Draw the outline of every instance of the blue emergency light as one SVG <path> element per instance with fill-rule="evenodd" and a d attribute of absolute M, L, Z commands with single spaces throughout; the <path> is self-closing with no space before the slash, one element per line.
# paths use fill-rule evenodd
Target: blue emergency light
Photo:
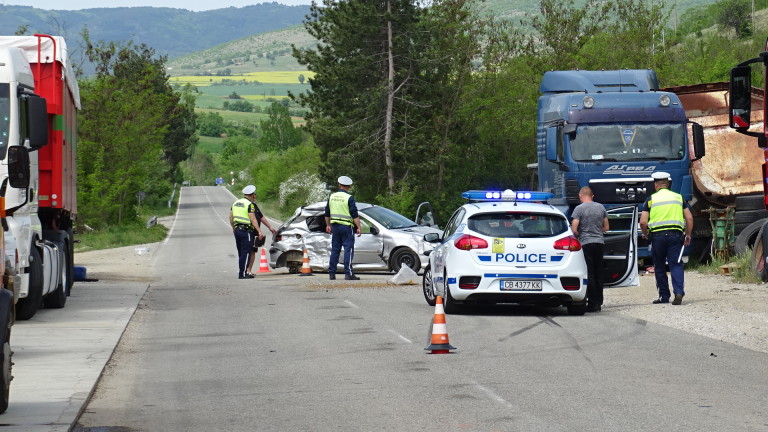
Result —
<path fill-rule="evenodd" d="M 495 191 L 473 190 L 467 191 L 462 193 L 462 197 L 468 200 L 477 202 L 480 201 L 507 201 L 512 202 L 521 201 L 544 202 L 549 199 L 554 197 L 554 194 L 546 192 L 528 191 L 513 191 L 508 189 L 503 191 Z"/>

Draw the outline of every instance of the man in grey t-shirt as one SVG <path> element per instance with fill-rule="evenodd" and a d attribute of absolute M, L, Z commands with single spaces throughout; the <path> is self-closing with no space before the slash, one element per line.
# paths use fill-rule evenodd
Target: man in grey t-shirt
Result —
<path fill-rule="evenodd" d="M 604 237 L 603 233 L 609 229 L 609 223 L 606 211 L 602 204 L 593 201 L 594 196 L 590 187 L 582 187 L 579 193 L 580 204 L 573 210 L 571 229 L 580 241 L 587 266 L 588 275 L 587 298 L 587 312 L 600 312 L 603 301 L 603 286 L 602 277 L 604 246 Z"/>

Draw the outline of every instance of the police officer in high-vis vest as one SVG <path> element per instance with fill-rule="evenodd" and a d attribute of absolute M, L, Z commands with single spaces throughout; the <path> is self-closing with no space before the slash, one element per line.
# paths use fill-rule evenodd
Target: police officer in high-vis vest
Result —
<path fill-rule="evenodd" d="M 335 279 L 341 248 L 344 247 L 344 267 L 346 280 L 359 280 L 358 276 L 354 275 L 352 271 L 352 262 L 354 254 L 354 234 L 361 235 L 361 227 L 355 200 L 353 196 L 348 192 L 353 182 L 348 176 L 340 176 L 338 180 L 339 190 L 330 195 L 325 210 L 326 231 L 332 235 L 331 251 L 328 274 L 331 281 Z"/>
<path fill-rule="evenodd" d="M 229 221 L 234 233 L 238 253 L 239 279 L 249 279 L 255 277 L 246 273 L 246 271 L 254 240 L 254 236 L 258 235 L 258 239 L 263 239 L 264 235 L 261 230 L 256 215 L 256 206 L 254 203 L 256 187 L 252 185 L 248 185 L 242 190 L 243 198 L 239 199 L 232 204 L 229 216 Z"/>
<path fill-rule="evenodd" d="M 654 304 L 669 303 L 671 297 L 668 282 L 665 263 L 669 265 L 674 295 L 673 305 L 681 305 L 684 294 L 684 266 L 682 260 L 682 247 L 690 245 L 693 226 L 693 220 L 690 205 L 684 201 L 681 195 L 670 190 L 671 176 L 665 172 L 657 172 L 652 175 L 656 192 L 644 203 L 640 219 L 640 225 L 643 235 L 651 238 L 651 247 L 656 281 L 659 297 L 653 301 Z"/>

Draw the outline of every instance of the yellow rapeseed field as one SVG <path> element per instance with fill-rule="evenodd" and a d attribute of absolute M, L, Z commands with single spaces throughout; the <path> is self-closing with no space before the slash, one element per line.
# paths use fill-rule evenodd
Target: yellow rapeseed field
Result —
<path fill-rule="evenodd" d="M 249 82 L 257 82 L 269 84 L 295 84 L 299 83 L 298 75 L 304 75 L 306 79 L 314 76 L 314 72 L 306 71 L 269 71 L 267 72 L 252 72 L 240 75 L 222 76 L 173 76 L 168 79 L 170 83 L 189 84 L 197 86 L 208 86 L 216 82 L 220 82 L 223 80 L 231 80 L 238 81 L 245 80 Z"/>

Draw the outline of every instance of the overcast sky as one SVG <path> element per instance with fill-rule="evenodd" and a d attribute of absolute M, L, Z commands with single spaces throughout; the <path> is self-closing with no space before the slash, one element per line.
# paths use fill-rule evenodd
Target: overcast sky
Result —
<path fill-rule="evenodd" d="M 66 1 L 58 0 L 34 0 L 30 1 L 22 0 L 0 0 L 0 4 L 5 5 L 10 5 L 33 6 L 40 9 L 53 10 L 76 10 L 93 8 L 116 7 L 133 7 L 146 6 L 180 8 L 199 11 L 232 7 L 241 7 L 261 3 L 264 1 L 244 0 L 222 0 L 218 1 L 204 0 L 187 0 L 180 2 L 177 0 L 70 0 Z M 310 0 L 275 0 L 279 3 L 290 5 L 310 4 Z"/>

